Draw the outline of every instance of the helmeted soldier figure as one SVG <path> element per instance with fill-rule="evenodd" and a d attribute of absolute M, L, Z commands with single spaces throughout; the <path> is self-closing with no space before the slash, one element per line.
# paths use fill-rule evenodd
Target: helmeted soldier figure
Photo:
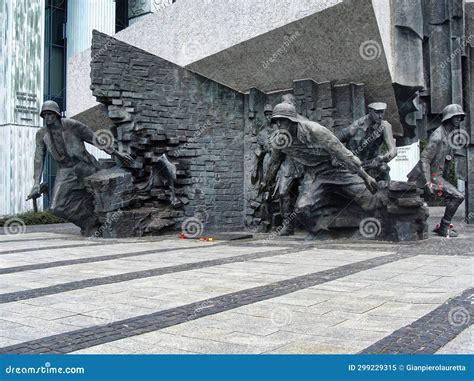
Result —
<path fill-rule="evenodd" d="M 461 106 L 457 104 L 451 104 L 444 108 L 442 114 L 442 123 L 431 135 L 427 145 L 421 154 L 420 160 L 414 168 L 407 176 L 409 181 L 415 182 L 429 194 L 435 194 L 446 199 L 447 203 L 444 215 L 436 232 L 441 236 L 446 237 L 457 237 L 458 235 L 455 230 L 450 229 L 451 222 L 458 208 L 464 200 L 464 195 L 453 185 L 448 180 L 452 166 L 451 164 L 454 157 L 454 148 L 452 142 L 453 137 L 465 116 L 465 114 Z"/>
<path fill-rule="evenodd" d="M 258 133 L 257 138 L 257 145 L 255 150 L 256 162 L 252 173 L 251 180 L 252 184 L 256 185 L 259 195 L 262 195 L 262 201 L 260 214 L 262 218 L 263 223 L 262 227 L 266 230 L 268 229 L 271 223 L 270 218 L 270 205 L 271 199 L 268 191 L 263 191 L 261 186 L 267 174 L 271 161 L 271 136 L 275 129 L 271 122 L 271 119 L 273 108 L 270 104 L 265 104 L 264 109 L 265 123 Z"/>
<path fill-rule="evenodd" d="M 279 169 L 276 176 L 276 182 L 274 194 L 277 194 L 279 199 L 281 216 L 286 223 L 278 230 L 278 236 L 284 236 L 293 235 L 294 233 L 295 220 L 290 217 L 294 210 L 295 195 L 293 194 L 298 186 L 304 174 L 304 169 L 303 165 L 293 159 L 289 156 L 286 156 Z M 296 109 L 296 101 L 293 94 L 286 94 L 282 96 L 282 103 L 287 103 L 293 105 Z M 308 120 L 301 115 L 297 114 L 297 117 L 302 120 Z M 273 138 L 278 140 L 278 135 Z"/>
<path fill-rule="evenodd" d="M 86 149 L 84 142 L 94 144 L 94 134 L 90 128 L 78 121 L 61 117 L 60 109 L 57 103 L 53 101 L 45 101 L 42 106 L 40 116 L 46 121 L 46 127 L 41 128 L 36 134 L 36 148 L 34 160 L 34 186 L 29 196 L 38 195 L 43 169 L 45 155 L 48 151 L 57 164 L 57 172 L 50 204 L 50 209 L 52 213 L 79 226 L 83 235 L 91 235 L 100 225 L 97 217 L 94 212 L 93 195 L 87 192 L 84 183 L 84 178 L 94 173 L 100 169 L 99 163 Z M 127 162 L 134 161 L 130 156 L 119 152 L 112 147 L 97 147 Z"/>
<path fill-rule="evenodd" d="M 361 161 L 339 141 L 333 133 L 323 126 L 315 122 L 299 118 L 294 105 L 284 102 L 274 106 L 272 119 L 276 124 L 281 135 L 278 140 L 279 144 L 272 145 L 272 157 L 273 161 L 266 180 L 266 185 L 271 184 L 280 164 L 285 157 L 289 157 L 303 166 L 305 170 L 302 188 L 299 194 L 293 214 L 301 223 L 304 227 L 312 233 L 317 233 L 320 229 L 317 223 L 318 217 L 321 213 L 323 194 L 327 192 L 337 194 L 359 205 L 363 210 L 371 211 L 380 206 L 380 198 L 373 195 L 377 190 L 377 183 L 361 166 Z M 337 159 L 343 166 L 334 165 L 332 159 Z"/>
<path fill-rule="evenodd" d="M 362 161 L 362 166 L 370 176 L 374 177 L 378 181 L 384 181 L 388 182 L 390 179 L 389 173 L 390 169 L 387 163 L 397 155 L 395 141 L 393 137 L 391 124 L 383 119 L 387 107 L 386 103 L 380 102 L 375 102 L 368 105 L 368 114 L 357 120 L 348 126 L 337 132 L 336 135 L 341 142 L 345 143 L 348 148 Z"/>
<path fill-rule="evenodd" d="M 252 175 L 252 183 L 258 185 L 262 182 L 266 175 L 269 166 L 271 161 L 271 144 L 270 140 L 273 130 L 271 122 L 271 117 L 273 109 L 270 104 L 265 104 L 264 109 L 265 123 L 258 133 L 257 138 L 257 147 L 254 152 L 257 158 L 257 162 Z"/>

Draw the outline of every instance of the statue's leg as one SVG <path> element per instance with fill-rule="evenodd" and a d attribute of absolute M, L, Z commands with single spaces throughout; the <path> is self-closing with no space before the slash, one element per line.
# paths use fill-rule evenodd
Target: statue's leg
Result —
<path fill-rule="evenodd" d="M 337 188 L 336 192 L 349 200 L 353 200 L 360 208 L 367 212 L 370 212 L 382 206 L 382 201 L 381 197 L 378 193 L 374 195 L 369 191 L 364 183 L 353 184 L 343 185 Z"/>
<path fill-rule="evenodd" d="M 304 228 L 304 229 L 313 234 L 319 233 L 321 229 L 318 225 L 322 196 L 325 189 L 323 184 L 317 181 L 317 178 L 311 170 L 306 170 L 302 183 L 301 191 L 296 202 L 295 209 L 295 213 L 298 221 Z"/>
<path fill-rule="evenodd" d="M 450 229 L 451 222 L 457 210 L 464 200 L 464 195 L 453 185 L 444 179 L 443 178 L 442 184 L 444 185 L 440 188 L 436 187 L 436 191 L 442 191 L 443 195 L 446 199 L 447 203 L 444 215 L 441 221 L 440 226 L 438 233 L 440 236 L 447 237 L 448 235 L 451 237 L 455 237 L 458 235 L 456 231 Z"/>
<path fill-rule="evenodd" d="M 88 193 L 82 180 L 82 176 L 77 174 L 74 167 L 69 168 L 62 168 L 58 171 L 58 175 L 56 179 L 52 200 L 50 206 L 50 211 L 55 215 L 68 221 L 73 223 L 81 228 L 81 234 L 86 235 L 92 235 L 96 229 L 100 226 L 100 222 L 94 212 L 94 199 L 92 194 Z"/>
<path fill-rule="evenodd" d="M 293 177 L 287 176 L 282 176 L 279 186 L 280 209 L 283 220 L 283 223 L 278 232 L 278 236 L 286 236 L 294 234 L 294 218 L 291 218 L 294 209 L 292 204 L 292 200 L 291 189 L 295 181 Z"/>

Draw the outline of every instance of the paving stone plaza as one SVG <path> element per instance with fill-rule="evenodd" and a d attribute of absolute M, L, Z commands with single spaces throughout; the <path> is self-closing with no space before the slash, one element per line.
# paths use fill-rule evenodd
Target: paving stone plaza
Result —
<path fill-rule="evenodd" d="M 287 354 L 424 353 L 473 353 L 473 308 L 474 229 L 457 218 L 460 237 L 448 239 L 432 235 L 428 241 L 401 244 L 373 241 L 305 241 L 303 234 L 288 238 L 260 235 L 252 239 L 234 240 L 217 239 L 211 242 L 190 239 L 180 240 L 178 234 L 150 238 L 109 240 L 81 238 L 71 224 L 28 231 L 24 234 L 0 236 L 1 274 L 1 353 L 160 354 Z"/>

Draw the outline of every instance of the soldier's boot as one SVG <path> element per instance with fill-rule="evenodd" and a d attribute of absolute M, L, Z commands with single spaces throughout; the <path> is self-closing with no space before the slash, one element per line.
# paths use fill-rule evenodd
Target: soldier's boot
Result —
<path fill-rule="evenodd" d="M 296 219 L 292 216 L 291 205 L 291 196 L 281 196 L 280 201 L 280 208 L 283 219 L 283 223 L 278 232 L 278 236 L 285 236 L 294 235 L 294 227 L 295 223 L 294 219 Z"/>
<path fill-rule="evenodd" d="M 445 237 L 459 237 L 457 231 L 451 228 L 451 222 L 457 210 L 464 200 L 464 196 L 462 194 L 458 194 L 447 198 L 447 202 L 446 206 L 445 213 L 441 221 L 439 230 L 438 235 Z"/>
<path fill-rule="evenodd" d="M 440 236 L 445 237 L 450 237 L 454 238 L 459 236 L 455 229 L 451 229 L 451 223 L 443 218 L 441 221 L 438 232 L 436 233 Z"/>

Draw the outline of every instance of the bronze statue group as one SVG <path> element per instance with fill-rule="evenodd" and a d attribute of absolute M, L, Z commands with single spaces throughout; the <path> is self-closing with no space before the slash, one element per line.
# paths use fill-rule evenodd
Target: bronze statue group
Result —
<path fill-rule="evenodd" d="M 271 201 L 278 198 L 280 211 L 284 221 L 277 234 L 282 235 L 293 235 L 296 221 L 314 236 L 324 229 L 317 221 L 325 204 L 325 195 L 336 195 L 359 206 L 361 210 L 369 213 L 382 206 L 383 198 L 380 188 L 385 188 L 390 181 L 388 162 L 396 156 L 396 147 L 391 125 L 383 119 L 387 105 L 381 102 L 369 104 L 368 114 L 334 133 L 327 128 L 297 113 L 295 98 L 290 94 L 282 96 L 282 101 L 274 107 L 266 104 L 264 111 L 266 122 L 257 134 L 256 164 L 251 178 L 262 199 L 262 211 L 263 223 L 270 226 Z M 89 127 L 75 120 L 61 117 L 59 106 L 54 101 L 45 101 L 40 114 L 46 125 L 37 132 L 34 165 L 34 185 L 29 197 L 37 195 L 40 189 L 45 155 L 48 151 L 57 164 L 57 173 L 50 205 L 51 212 L 79 226 L 83 235 L 90 236 L 99 228 L 100 222 L 94 210 L 93 198 L 84 185 L 84 178 L 98 171 L 100 166 L 96 159 L 86 150 L 84 142 L 93 143 L 93 132 Z M 408 175 L 408 180 L 415 183 L 427 193 L 433 193 L 445 198 L 447 203 L 445 213 L 436 232 L 443 237 L 454 237 L 458 235 L 451 227 L 452 218 L 465 197 L 448 180 L 454 153 L 448 138 L 458 128 L 465 115 L 460 105 L 452 104 L 444 109 L 440 126 L 431 134 L 428 144 L 421 154 L 421 159 Z M 123 154 L 113 147 L 103 147 L 104 151 L 116 157 L 119 161 L 132 162 L 133 158 L 128 154 Z M 298 188 L 296 202 L 292 197 L 295 187 Z"/>
<path fill-rule="evenodd" d="M 338 195 L 348 202 L 352 202 L 369 214 L 382 206 L 384 197 L 379 188 L 386 188 L 390 181 L 388 164 L 397 154 L 391 126 L 384 118 L 387 105 L 381 102 L 371 103 L 368 107 L 368 114 L 334 133 L 317 122 L 311 121 L 297 113 L 295 98 L 288 93 L 272 110 L 272 105 L 265 105 L 264 111 L 267 121 L 258 135 L 258 149 L 256 167 L 258 176 L 253 176 L 252 181 L 261 194 L 265 194 L 262 205 L 263 226 L 270 227 L 270 205 L 273 198 L 278 198 L 283 224 L 278 228 L 277 235 L 284 236 L 293 234 L 296 221 L 314 236 L 326 228 L 317 223 L 323 209 L 326 205 L 326 195 Z M 440 126 L 431 134 L 428 144 L 421 154 L 421 159 L 407 176 L 409 182 L 414 182 L 427 193 L 445 197 L 447 206 L 444 215 L 436 230 L 437 235 L 455 237 L 459 234 L 451 226 L 453 216 L 464 199 L 463 194 L 447 180 L 452 169 L 451 162 L 454 157 L 453 147 L 449 143 L 448 136 L 459 127 L 465 115 L 460 105 L 452 104 L 444 109 Z M 296 192 L 294 182 L 300 182 Z"/>

